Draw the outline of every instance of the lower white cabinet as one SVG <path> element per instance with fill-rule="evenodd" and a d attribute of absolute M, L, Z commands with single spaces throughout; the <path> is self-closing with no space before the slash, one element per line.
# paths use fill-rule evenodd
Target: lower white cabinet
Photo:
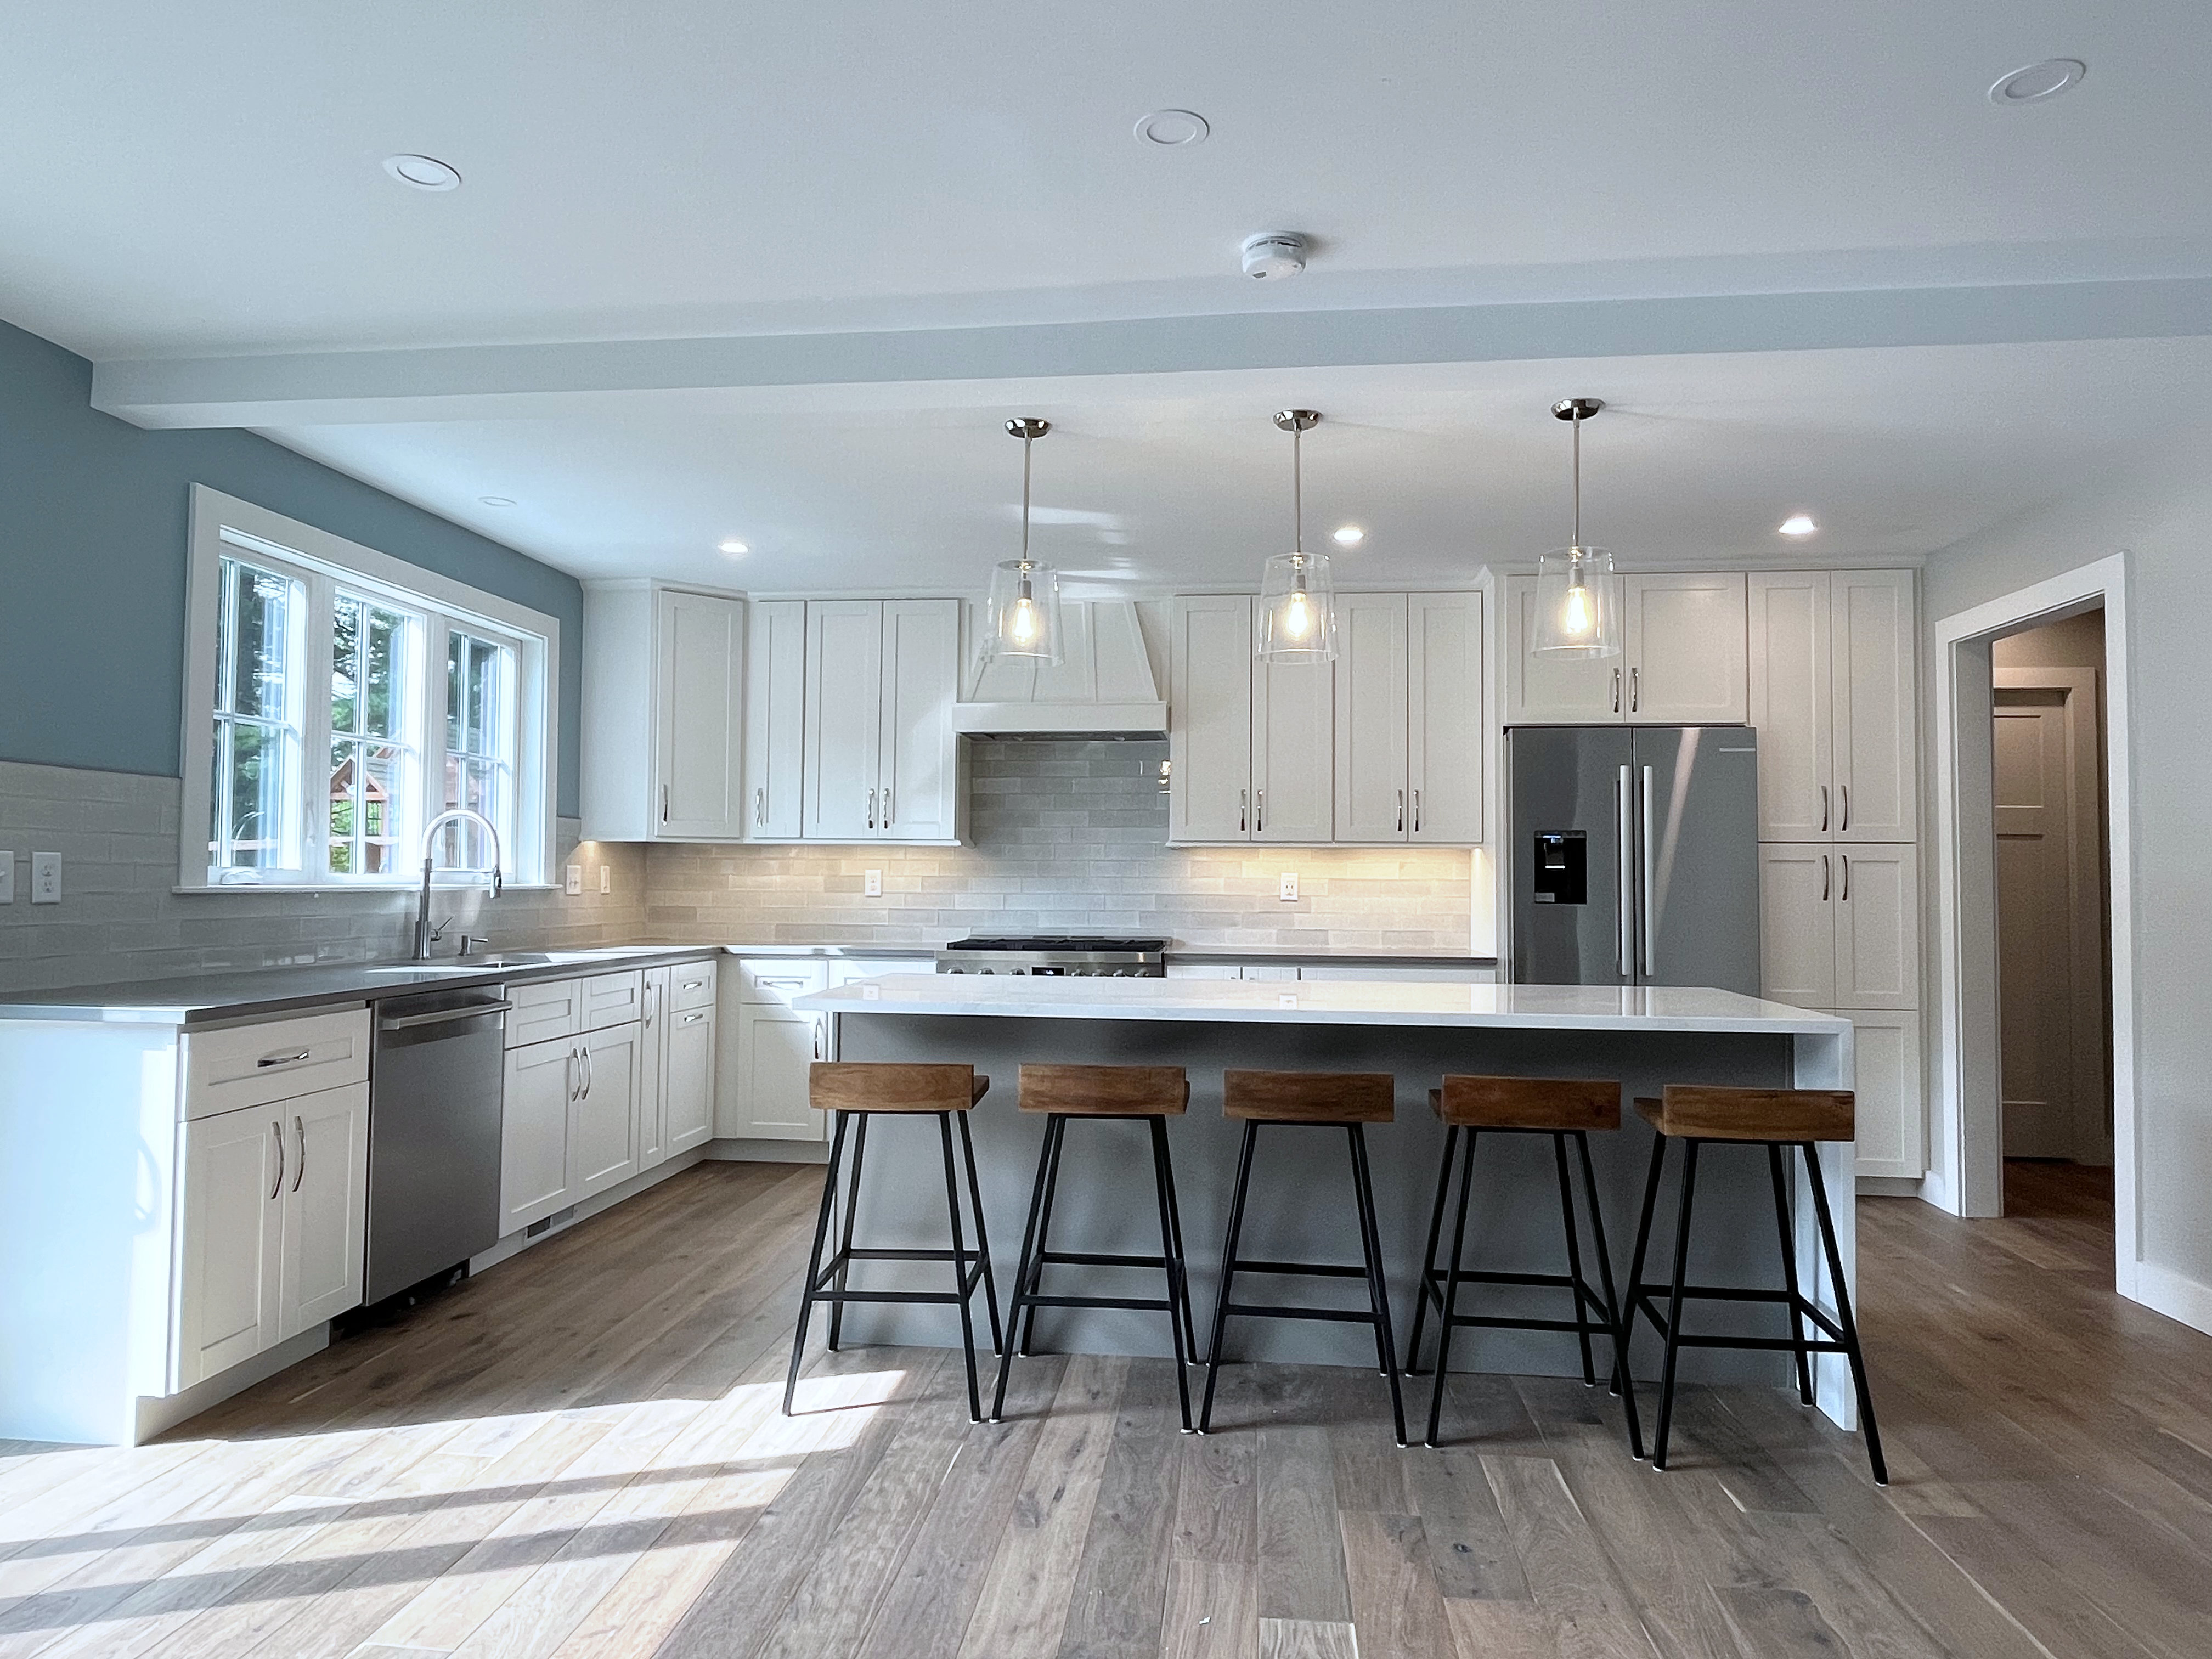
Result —
<path fill-rule="evenodd" d="M 921 957 L 826 961 L 809 958 L 742 958 L 725 981 L 721 1016 L 734 1024 L 734 1035 L 721 1046 L 713 1132 L 720 1138 L 818 1141 L 828 1139 L 828 1115 L 815 1109 L 810 1103 L 809 1069 L 815 1060 L 836 1058 L 830 1016 L 795 1010 L 789 1005 L 798 997 L 830 988 L 892 975 L 933 974 L 933 958 Z"/>
<path fill-rule="evenodd" d="M 501 1200 L 502 1236 L 558 1210 L 568 1200 L 570 1107 L 577 1084 L 578 1049 L 574 1039 L 562 1039 L 510 1048 L 506 1054 L 503 1090 Z"/>
<path fill-rule="evenodd" d="M 365 1226 L 368 1085 L 359 1084 L 190 1121 L 183 1128 L 182 1219 L 175 1387 L 190 1387 L 360 1303 Z"/>
<path fill-rule="evenodd" d="M 1919 1012 L 1911 1010 L 1855 1011 L 1840 1011 L 1853 1022 L 1856 1032 L 1856 1170 L 1863 1176 L 1917 1179 L 1926 1173 L 1924 1095 Z"/>
<path fill-rule="evenodd" d="M 580 1079 L 572 1109 L 568 1202 L 589 1197 L 641 1172 L 640 1078 L 644 1047 L 641 1025 L 635 1022 L 586 1033 L 580 1042 Z"/>
<path fill-rule="evenodd" d="M 714 1132 L 714 1088 L 715 1072 L 715 1008 L 711 1006 L 670 1012 L 664 1017 L 659 1097 L 661 1127 L 660 1157 L 666 1158 L 706 1142 Z"/>
<path fill-rule="evenodd" d="M 1809 842 L 1761 844 L 1762 990 L 1769 999 L 1814 1008 L 1907 1009 L 1919 1005 L 1919 908 L 1917 848 L 1908 845 L 1838 845 Z"/>

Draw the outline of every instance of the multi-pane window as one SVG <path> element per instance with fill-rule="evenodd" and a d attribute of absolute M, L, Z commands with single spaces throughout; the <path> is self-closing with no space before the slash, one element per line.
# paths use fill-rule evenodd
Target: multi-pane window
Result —
<path fill-rule="evenodd" d="M 181 878 L 187 886 L 316 883 L 346 885 L 410 883 L 420 877 L 425 825 L 447 806 L 480 811 L 499 831 L 498 862 L 511 880 L 543 882 L 550 865 L 554 620 L 196 486 L 191 574 L 192 656 L 185 728 L 187 824 Z M 438 869 L 483 871 L 495 861 L 490 838 L 472 823 L 447 826 L 428 849 Z"/>

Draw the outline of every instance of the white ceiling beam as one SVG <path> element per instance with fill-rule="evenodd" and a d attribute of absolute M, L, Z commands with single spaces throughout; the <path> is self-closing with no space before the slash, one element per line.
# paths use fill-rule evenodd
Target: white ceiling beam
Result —
<path fill-rule="evenodd" d="M 1003 326 L 390 349 L 100 362 L 93 374 L 93 406 L 145 428 L 270 428 L 531 416 L 560 402 L 636 392 L 772 393 L 790 388 L 1039 380 L 1221 371 L 2189 337 L 2212 333 L 2212 277 L 2196 277 L 1206 315 Z"/>

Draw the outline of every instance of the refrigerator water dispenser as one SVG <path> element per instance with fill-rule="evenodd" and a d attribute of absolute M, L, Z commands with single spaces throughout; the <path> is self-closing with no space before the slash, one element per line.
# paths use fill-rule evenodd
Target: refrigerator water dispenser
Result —
<path fill-rule="evenodd" d="M 1577 830 L 1535 832 L 1534 839 L 1534 902 L 1540 904 L 1587 904 L 1587 833 Z"/>

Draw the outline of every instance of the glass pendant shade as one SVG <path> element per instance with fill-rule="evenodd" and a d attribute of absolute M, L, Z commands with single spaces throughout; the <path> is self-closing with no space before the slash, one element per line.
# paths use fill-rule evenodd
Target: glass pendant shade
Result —
<path fill-rule="evenodd" d="M 1615 656 L 1622 651 L 1619 594 L 1611 552 L 1604 549 L 1577 545 L 1544 552 L 1540 559 L 1530 650 L 1536 656 L 1571 659 Z"/>
<path fill-rule="evenodd" d="M 1287 664 L 1332 661 L 1337 653 L 1337 610 L 1328 556 L 1295 552 L 1271 556 L 1264 568 L 1256 655 L 1267 661 Z"/>
<path fill-rule="evenodd" d="M 1061 661 L 1062 640 L 1058 572 L 1053 568 L 1024 559 L 1003 562 L 994 567 L 990 582 L 982 653 L 983 660 L 1022 659 L 1058 664 Z"/>

